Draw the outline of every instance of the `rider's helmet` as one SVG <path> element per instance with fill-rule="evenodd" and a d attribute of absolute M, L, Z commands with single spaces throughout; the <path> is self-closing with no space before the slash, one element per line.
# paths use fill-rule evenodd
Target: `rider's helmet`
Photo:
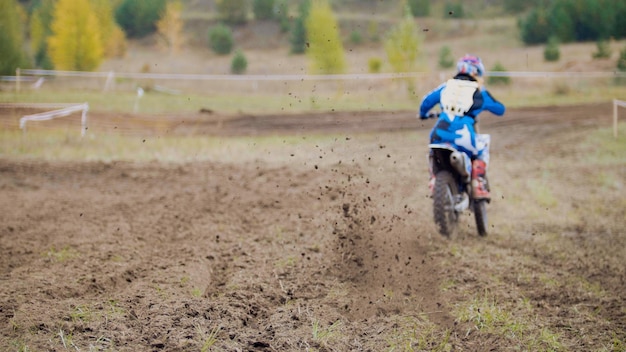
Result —
<path fill-rule="evenodd" d="M 485 68 L 480 58 L 472 55 L 467 54 L 461 58 L 457 62 L 457 72 L 471 75 L 481 77 L 485 73 Z"/>

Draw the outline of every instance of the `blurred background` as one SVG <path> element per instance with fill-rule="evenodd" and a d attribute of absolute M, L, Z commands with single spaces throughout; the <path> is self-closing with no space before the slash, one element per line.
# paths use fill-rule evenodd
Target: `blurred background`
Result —
<path fill-rule="evenodd" d="M 500 0 L 393 0 L 143 0 L 0 0 L 0 52 L 0 103 L 89 103 L 91 110 L 100 111 L 155 113 L 212 111 L 269 113 L 320 110 L 414 110 L 423 95 L 453 74 L 456 59 L 468 52 L 480 56 L 488 71 L 486 82 L 494 94 L 509 106 L 536 106 L 605 101 L 626 96 L 626 21 L 626 2 L 618 0 L 595 1 L 579 0 L 530 1 Z"/>

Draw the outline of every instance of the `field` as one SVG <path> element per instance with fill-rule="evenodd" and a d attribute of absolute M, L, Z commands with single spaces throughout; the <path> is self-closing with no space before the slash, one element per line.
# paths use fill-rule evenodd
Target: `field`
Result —
<path fill-rule="evenodd" d="M 216 122 L 214 115 L 159 120 L 164 134 L 147 129 L 139 117 L 94 116 L 91 124 L 102 135 L 117 130 L 128 131 L 125 150 L 105 150 L 115 138 L 80 138 L 75 125 L 65 130 L 61 119 L 42 131 L 33 130 L 20 137 L 4 136 L 18 152 L 3 144 L 6 155 L 0 160 L 0 263 L 2 275 L 0 289 L 0 344 L 3 350 L 108 350 L 112 351 L 285 350 L 433 350 L 624 351 L 626 340 L 625 269 L 624 124 L 616 141 L 610 127 L 611 103 L 567 107 L 511 109 L 504 118 L 485 116 L 480 124 L 493 138 L 491 173 L 494 199 L 488 208 L 491 226 L 487 238 L 478 238 L 469 213 L 457 238 L 447 241 L 435 232 L 427 189 L 426 140 L 430 124 L 416 120 L 412 112 L 382 113 L 342 113 L 260 116 Z M 44 157 L 11 157 L 12 152 Z M 89 162 L 88 154 L 105 156 Z"/>
<path fill-rule="evenodd" d="M 78 114 L 42 122 L 29 122 L 26 133 L 19 130 L 19 117 L 41 111 L 33 107 L 0 107 L 0 351 L 626 351 L 626 126 L 621 108 L 618 138 L 612 136 L 612 98 L 626 99 L 624 87 L 577 73 L 613 70 L 615 59 L 592 60 L 593 43 L 564 45 L 561 63 L 543 63 L 539 47 L 522 48 L 512 39 L 510 20 L 448 23 L 436 28 L 452 36 L 448 43 L 461 55 L 478 46 L 491 63 L 501 61 L 513 71 L 571 72 L 571 78 L 516 78 L 512 86 L 494 86 L 492 91 L 509 107 L 504 117 L 482 116 L 480 132 L 492 134 L 490 177 L 493 200 L 488 206 L 489 235 L 478 238 L 471 212 L 462 219 L 460 233 L 451 240 L 436 233 L 428 190 L 427 141 L 432 122 L 415 119 L 418 98 L 446 76 L 430 70 L 413 97 L 397 82 L 310 83 L 273 89 L 271 83 L 215 85 L 178 81 L 150 82 L 181 90 L 183 94 L 146 93 L 135 112 L 137 81 L 118 81 L 115 92 L 102 93 L 102 80 L 52 79 L 36 90 L 25 86 L 22 92 L 0 86 L 0 103 L 90 102 L 89 127 L 82 139 Z M 203 49 L 185 49 L 182 60 L 147 49 L 152 43 L 134 43 L 125 59 L 106 61 L 102 71 L 137 72 L 148 62 L 156 73 L 226 74 L 230 58 L 214 57 Z M 300 74 L 306 58 L 289 56 L 284 48 L 269 50 L 249 47 L 249 74 Z M 367 46 L 350 49 L 351 73 L 365 73 L 367 59 L 381 54 L 380 50 Z M 443 39 L 431 29 L 424 66 L 432 68 Z M 250 36 L 250 30 L 242 29 L 237 38 Z M 616 50 L 624 43 L 611 42 Z"/>

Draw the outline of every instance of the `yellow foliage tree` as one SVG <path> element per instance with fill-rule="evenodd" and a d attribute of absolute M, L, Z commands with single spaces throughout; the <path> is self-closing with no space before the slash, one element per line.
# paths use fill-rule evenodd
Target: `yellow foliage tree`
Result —
<path fill-rule="evenodd" d="M 48 40 L 49 55 L 56 69 L 65 70 L 91 71 L 97 68 L 102 61 L 104 52 L 101 37 L 98 18 L 91 7 L 89 0 L 58 0 L 55 6 L 53 20 L 51 26 L 52 34 Z"/>
<path fill-rule="evenodd" d="M 413 72 L 417 66 L 417 60 L 419 56 L 423 40 L 408 6 L 405 9 L 403 19 L 395 26 L 389 32 L 386 37 L 384 45 L 388 59 L 395 72 L 400 73 Z M 412 78 L 407 78 L 408 89 L 410 93 L 414 93 L 414 86 Z"/>
<path fill-rule="evenodd" d="M 39 14 L 39 9 L 36 9 L 33 13 L 30 22 L 30 35 L 31 41 L 30 43 L 32 52 L 37 52 L 44 43 L 45 39 L 45 34 L 46 30 L 40 15 Z"/>
<path fill-rule="evenodd" d="M 16 0 L 0 0 L 0 75 L 14 74 L 16 69 L 24 62 L 24 55 L 22 51 L 23 39 L 22 30 L 20 22 L 20 8 Z"/>
<path fill-rule="evenodd" d="M 168 2 L 165 10 L 162 14 L 160 19 L 156 24 L 158 32 L 165 47 L 169 49 L 170 54 L 178 52 L 182 46 L 184 41 L 183 34 L 183 22 L 181 17 L 182 11 L 182 3 L 177 0 Z"/>
<path fill-rule="evenodd" d="M 330 74 L 336 74 L 343 73 L 346 67 L 344 50 L 339 33 L 339 25 L 327 0 L 314 0 L 311 5 L 308 16 L 305 23 L 308 42 L 308 46 L 306 50 L 306 55 L 311 59 L 311 69 L 313 73 Z"/>
<path fill-rule="evenodd" d="M 115 6 L 118 1 L 106 0 L 90 0 L 93 9 L 98 19 L 102 43 L 104 51 L 104 55 L 107 57 L 122 57 L 125 55 L 127 48 L 125 33 L 117 23 L 114 17 L 114 10 Z"/>
<path fill-rule="evenodd" d="M 385 42 L 385 50 L 389 61 L 395 72 L 412 72 L 416 67 L 417 60 L 422 43 L 422 38 L 410 10 L 406 9 L 403 19 L 394 27 L 390 31 L 386 37 Z"/>

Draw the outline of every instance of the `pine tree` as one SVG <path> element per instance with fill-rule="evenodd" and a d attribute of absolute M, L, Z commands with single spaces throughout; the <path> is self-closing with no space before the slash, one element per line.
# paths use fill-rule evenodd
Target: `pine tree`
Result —
<path fill-rule="evenodd" d="M 544 60 L 547 61 L 551 62 L 558 61 L 560 58 L 559 39 L 555 36 L 551 36 L 546 45 L 544 49 Z"/>
<path fill-rule="evenodd" d="M 310 5 L 310 0 L 300 0 L 298 8 L 298 17 L 296 18 L 290 33 L 291 54 L 301 54 L 305 53 L 306 49 L 306 42 L 307 38 L 306 29 L 305 23 L 309 13 Z"/>
<path fill-rule="evenodd" d="M 247 18 L 249 6 L 248 0 L 215 0 L 216 6 L 221 19 L 223 21 L 230 24 L 242 24 L 247 22 Z"/>
<path fill-rule="evenodd" d="M 170 53 L 174 53 L 179 51 L 183 44 L 183 22 L 181 17 L 182 11 L 182 4 L 179 0 L 167 2 L 166 8 L 157 24 L 157 31 L 160 35 L 166 47 L 169 49 Z"/>
<path fill-rule="evenodd" d="M 231 62 L 231 72 L 234 74 L 242 74 L 246 71 L 248 64 L 247 58 L 241 50 L 237 50 L 234 55 Z"/>
<path fill-rule="evenodd" d="M 438 66 L 441 68 L 446 69 L 450 68 L 454 66 L 454 60 L 452 56 L 452 52 L 449 46 L 444 46 L 440 48 L 439 55 Z"/>
<path fill-rule="evenodd" d="M 425 17 L 429 16 L 430 12 L 430 1 L 428 0 L 407 0 L 407 4 L 413 17 Z"/>
<path fill-rule="evenodd" d="M 544 8 L 540 7 L 531 10 L 527 16 L 519 21 L 520 32 L 523 42 L 527 44 L 537 44 L 546 42 L 550 34 L 550 27 L 548 17 Z"/>
<path fill-rule="evenodd" d="M 34 57 L 35 65 L 44 69 L 53 69 L 53 66 L 48 54 L 48 47 L 47 42 L 48 38 L 51 34 L 51 28 L 50 28 L 53 18 L 54 4 L 54 0 L 41 0 L 34 8 L 31 15 L 30 24 L 30 40 L 32 53 L 34 53 Z"/>
<path fill-rule="evenodd" d="M 620 51 L 620 55 L 618 59 L 616 67 L 621 72 L 626 72 L 626 47 Z"/>
<path fill-rule="evenodd" d="M 20 21 L 18 3 L 14 0 L 0 0 L 0 26 L 0 75 L 15 75 L 15 70 L 24 63 L 25 57 L 22 50 L 23 36 Z"/>
<path fill-rule="evenodd" d="M 566 6 L 562 4 L 556 3 L 553 7 L 548 13 L 548 25 L 550 29 L 551 36 L 557 37 L 560 41 L 564 42 L 568 42 L 574 40 L 575 33 L 575 29 L 576 25 L 573 23 L 571 15 L 566 11 Z"/>
<path fill-rule="evenodd" d="M 220 55 L 225 55 L 231 53 L 234 45 L 234 40 L 233 36 L 232 31 L 229 27 L 221 23 L 209 29 L 209 45 L 214 52 Z"/>
<path fill-rule="evenodd" d="M 344 72 L 346 66 L 345 61 L 344 49 L 339 34 L 339 25 L 327 0 L 314 0 L 310 9 L 309 15 L 306 21 L 306 29 L 309 45 L 306 51 L 307 56 L 310 58 L 313 72 L 325 74 L 336 74 Z"/>
<path fill-rule="evenodd" d="M 58 0 L 55 6 L 54 19 L 51 25 L 52 35 L 48 40 L 49 54 L 56 69 L 63 70 L 71 70 L 88 71 L 96 69 L 100 64 L 103 58 L 103 48 L 99 29 L 97 25 L 98 19 L 91 7 L 89 0 Z"/>
<path fill-rule="evenodd" d="M 289 6 L 287 0 L 276 0 L 275 9 L 275 20 L 279 23 L 281 32 L 286 33 L 289 29 L 290 24 L 289 13 Z"/>
<path fill-rule="evenodd" d="M 166 6 L 166 0 L 121 0 L 120 6 L 115 7 L 115 19 L 119 24 L 129 38 L 140 38 L 150 34 L 156 30 L 156 23 L 159 19 Z"/>
<path fill-rule="evenodd" d="M 253 12 L 256 19 L 261 20 L 269 20 L 273 19 L 275 15 L 274 10 L 275 0 L 253 0 Z"/>

